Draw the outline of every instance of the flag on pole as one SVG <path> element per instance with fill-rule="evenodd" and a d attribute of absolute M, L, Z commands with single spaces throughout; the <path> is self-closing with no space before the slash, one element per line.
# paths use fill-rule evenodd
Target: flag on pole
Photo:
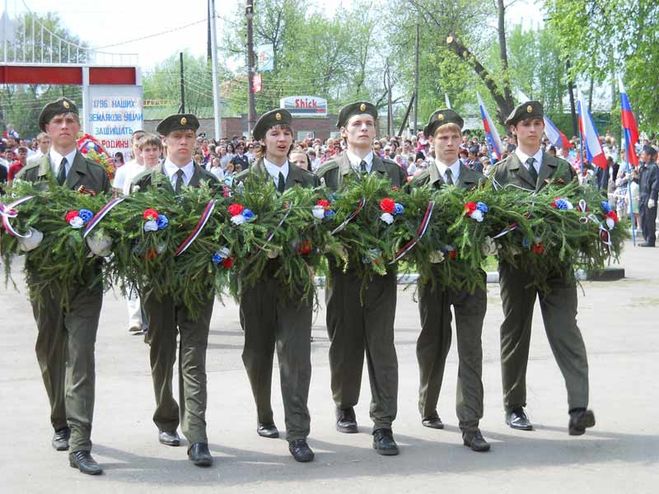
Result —
<path fill-rule="evenodd" d="M 623 85 L 622 79 L 619 76 L 619 85 L 621 104 L 621 119 L 624 139 L 625 155 L 625 161 L 631 165 L 638 166 L 639 162 L 635 147 L 639 140 L 639 135 L 637 123 L 631 108 L 629 100 Z"/>
<path fill-rule="evenodd" d="M 587 161 L 601 168 L 607 168 L 607 160 L 601 145 L 597 131 L 591 115 L 583 101 L 581 94 L 577 103 L 577 111 L 582 143 L 582 147 L 585 153 L 585 157 Z"/>
<path fill-rule="evenodd" d="M 449 93 L 445 93 L 445 103 L 447 108 L 449 109 L 453 108 L 451 106 L 450 100 L 448 94 Z"/>
<path fill-rule="evenodd" d="M 253 76 L 253 93 L 257 93 L 261 91 L 262 89 L 262 78 L 260 73 L 255 73 Z"/>
<path fill-rule="evenodd" d="M 479 93 L 477 95 L 481 116 L 486 137 L 487 146 L 492 159 L 500 160 L 502 156 L 502 151 L 503 147 L 497 130 L 486 109 Z"/>
<path fill-rule="evenodd" d="M 555 124 L 546 116 L 544 116 L 545 129 L 545 133 L 553 146 L 557 148 L 564 149 L 570 149 L 572 146 L 565 134 L 561 132 Z"/>

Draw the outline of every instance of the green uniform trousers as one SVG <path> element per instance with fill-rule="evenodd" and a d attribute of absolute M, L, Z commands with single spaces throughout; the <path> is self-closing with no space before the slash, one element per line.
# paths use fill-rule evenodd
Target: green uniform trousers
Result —
<path fill-rule="evenodd" d="M 276 347 L 279 365 L 280 381 L 288 441 L 307 438 L 310 431 L 310 417 L 307 405 L 311 375 L 310 345 L 312 317 L 312 299 L 292 300 L 284 295 L 284 291 L 279 282 L 270 276 L 264 276 L 257 285 L 243 290 L 240 300 L 240 321 L 245 334 L 245 341 L 242 356 L 256 404 L 258 422 L 264 424 L 274 423 L 271 401 L 271 388 L 274 352 Z"/>
<path fill-rule="evenodd" d="M 419 309 L 422 329 L 417 341 L 416 350 L 420 373 L 419 408 L 422 418 L 429 417 L 435 412 L 441 388 L 447 355 L 450 349 L 452 333 L 452 323 L 451 304 L 455 312 L 459 362 L 458 371 L 456 401 L 456 412 L 461 430 L 466 431 L 478 429 L 479 421 L 483 415 L 482 354 L 482 343 L 481 338 L 484 319 L 487 307 L 487 298 L 485 289 L 479 288 L 472 293 L 447 289 L 429 283 L 419 284 Z"/>
<path fill-rule="evenodd" d="M 68 293 L 70 302 L 68 310 L 62 307 L 59 293 L 52 293 L 47 289 L 43 290 L 40 298 L 31 300 L 38 331 L 35 349 L 51 408 L 51 423 L 55 430 L 68 426 L 72 430 L 69 442 L 71 451 L 92 450 L 91 434 L 95 396 L 95 344 L 103 296 L 101 285 L 93 287 L 80 285 L 71 288 Z"/>
<path fill-rule="evenodd" d="M 150 354 L 150 363 L 156 401 L 156 408 L 153 419 L 159 430 L 173 432 L 181 423 L 181 429 L 190 444 L 199 442 L 206 443 L 207 439 L 205 418 L 207 402 L 206 354 L 210 320 L 212 315 L 214 299 L 211 293 L 207 302 L 198 307 L 195 320 L 182 304 L 178 304 L 170 297 L 166 296 L 159 300 L 150 292 L 144 299 L 144 306 L 149 318 Z M 178 348 L 179 406 L 173 396 L 172 387 L 173 369 L 177 355 L 177 333 L 179 337 Z"/>
<path fill-rule="evenodd" d="M 330 342 L 329 357 L 332 395 L 337 408 L 344 409 L 355 406 L 359 398 L 364 358 L 366 354 L 372 396 L 369 415 L 374 423 L 374 429 L 390 428 L 397 413 L 398 366 L 394 340 L 394 324 L 397 296 L 397 276 L 395 272 L 382 276 L 375 275 L 362 292 L 362 278 L 349 270 L 346 274 L 339 268 L 331 267 L 326 290 L 327 326 Z"/>
<path fill-rule="evenodd" d="M 576 322 L 577 306 L 576 281 L 567 273 L 558 273 L 547 281 L 551 290 L 547 293 L 540 292 L 531 286 L 532 279 L 529 274 L 506 263 L 499 263 L 501 297 L 504 316 L 504 320 L 501 326 L 501 358 L 504 406 L 507 411 L 520 407 L 526 406 L 526 375 L 534 304 L 537 296 L 539 300 L 546 333 L 550 346 L 566 384 L 569 409 L 587 407 L 589 387 L 588 382 L 588 367 L 586 351 L 582 336 Z"/>

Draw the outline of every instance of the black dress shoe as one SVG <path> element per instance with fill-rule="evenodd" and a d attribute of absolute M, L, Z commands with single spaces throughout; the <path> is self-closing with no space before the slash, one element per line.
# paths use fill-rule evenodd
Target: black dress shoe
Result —
<path fill-rule="evenodd" d="M 159 442 L 165 445 L 175 447 L 180 446 L 180 438 L 176 431 L 171 432 L 167 431 L 159 431 Z"/>
<path fill-rule="evenodd" d="M 301 462 L 311 462 L 314 458 L 314 452 L 310 448 L 307 443 L 306 439 L 298 439 L 289 442 L 289 450 L 292 455 L 296 461 Z"/>
<path fill-rule="evenodd" d="M 645 242 L 638 244 L 639 247 L 655 247 L 655 245 L 653 242 L 652 244 Z"/>
<path fill-rule="evenodd" d="M 594 413 L 590 410 L 582 409 L 570 411 L 569 430 L 569 435 L 577 436 L 585 434 L 585 429 L 595 426 L 595 420 Z"/>
<path fill-rule="evenodd" d="M 506 417 L 506 424 L 510 426 L 511 428 L 519 430 L 529 431 L 533 430 L 533 427 L 525 413 L 523 408 L 519 407 L 507 412 Z"/>
<path fill-rule="evenodd" d="M 393 437 L 391 429 L 380 428 L 374 431 L 373 434 L 373 447 L 378 454 L 388 456 L 399 455 L 399 449 Z"/>
<path fill-rule="evenodd" d="M 192 444 L 188 451 L 188 455 L 193 464 L 197 466 L 206 467 L 210 466 L 213 462 L 213 458 L 210 453 L 207 443 L 202 443 L 201 442 Z"/>
<path fill-rule="evenodd" d="M 346 409 L 341 409 L 337 408 L 336 413 L 336 427 L 337 431 L 344 433 L 358 433 L 358 428 L 354 409 L 355 408 L 351 407 Z"/>
<path fill-rule="evenodd" d="M 69 449 L 70 429 L 69 427 L 65 427 L 55 431 L 51 443 L 54 449 L 58 451 L 64 451 Z"/>
<path fill-rule="evenodd" d="M 473 431 L 463 431 L 462 435 L 463 439 L 463 444 L 471 449 L 476 452 L 486 452 L 490 450 L 490 445 L 483 437 L 480 431 L 477 429 Z"/>
<path fill-rule="evenodd" d="M 441 420 L 436 411 L 432 413 L 432 414 L 422 419 L 422 425 L 429 428 L 438 429 L 443 429 L 444 425 Z"/>
<path fill-rule="evenodd" d="M 74 468 L 78 468 L 82 473 L 90 475 L 98 475 L 103 473 L 101 466 L 94 460 L 89 451 L 82 450 L 69 453 L 69 458 L 70 466 Z"/>
<path fill-rule="evenodd" d="M 259 436 L 267 438 L 279 438 L 279 431 L 274 423 L 269 424 L 265 424 L 259 423 L 257 427 L 257 432 Z"/>

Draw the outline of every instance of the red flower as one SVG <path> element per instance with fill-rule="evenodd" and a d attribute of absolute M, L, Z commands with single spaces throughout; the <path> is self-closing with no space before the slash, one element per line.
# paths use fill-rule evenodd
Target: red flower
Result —
<path fill-rule="evenodd" d="M 330 209 L 330 203 L 328 200 L 324 199 L 321 199 L 317 201 L 317 205 L 324 207 L 322 208 L 326 210 Z"/>
<path fill-rule="evenodd" d="M 551 207 L 556 208 L 558 207 L 556 201 L 560 198 L 555 198 L 550 204 Z"/>
<path fill-rule="evenodd" d="M 68 211 L 65 216 L 65 221 L 68 223 L 74 218 L 78 216 L 78 211 L 72 210 L 70 211 Z"/>
<path fill-rule="evenodd" d="M 544 254 L 545 250 L 544 245 L 541 243 L 534 243 L 531 247 L 531 252 L 535 254 L 540 255 Z"/>
<path fill-rule="evenodd" d="M 158 254 L 157 253 L 157 252 L 153 247 L 146 252 L 145 257 L 148 260 L 152 260 L 156 258 Z"/>
<path fill-rule="evenodd" d="M 307 255 L 311 253 L 312 251 L 312 244 L 311 240 L 307 239 L 305 240 L 304 240 L 299 244 L 297 249 L 299 254 L 303 255 Z"/>
<path fill-rule="evenodd" d="M 389 198 L 385 198 L 380 201 L 380 209 L 385 212 L 388 213 L 393 214 L 395 211 L 395 202 L 393 199 Z"/>
<path fill-rule="evenodd" d="M 153 208 L 149 208 L 145 210 L 143 214 L 143 218 L 148 221 L 149 220 L 156 220 L 158 216 L 158 212 L 154 209 Z"/>
<path fill-rule="evenodd" d="M 477 207 L 476 202 L 470 201 L 472 202 L 469 202 L 465 203 L 464 208 L 464 213 L 469 215 L 470 214 L 475 211 Z"/>
<path fill-rule="evenodd" d="M 449 250 L 447 253 L 448 258 L 451 260 L 456 260 L 457 258 L 457 251 L 455 250 Z"/>
<path fill-rule="evenodd" d="M 607 217 L 612 219 L 616 224 L 619 220 L 617 213 L 615 211 L 611 210 L 606 215 Z"/>
<path fill-rule="evenodd" d="M 232 204 L 228 206 L 227 210 L 231 216 L 236 216 L 240 214 L 241 214 L 244 209 L 244 205 L 237 203 L 232 203 Z"/>
<path fill-rule="evenodd" d="M 222 264 L 223 268 L 227 269 L 231 269 L 233 267 L 234 263 L 235 262 L 233 257 L 228 257 L 222 261 Z"/>

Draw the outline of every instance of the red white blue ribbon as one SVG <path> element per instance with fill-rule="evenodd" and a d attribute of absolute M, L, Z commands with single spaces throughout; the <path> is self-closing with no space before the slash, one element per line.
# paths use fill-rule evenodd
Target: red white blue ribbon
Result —
<path fill-rule="evenodd" d="M 408 242 L 397 251 L 393 259 L 389 264 L 393 264 L 399 260 L 411 250 L 426 233 L 431 219 L 435 204 L 435 201 L 430 201 L 420 224 L 413 239 Z"/>
<path fill-rule="evenodd" d="M 273 239 L 276 232 L 284 223 L 287 218 L 291 212 L 292 211 L 290 203 L 286 203 L 285 207 L 288 209 L 281 219 L 278 224 L 269 234 L 266 240 L 266 243 L 268 243 Z"/>
<path fill-rule="evenodd" d="M 24 203 L 34 198 L 34 196 L 26 196 L 6 205 L 0 202 L 0 215 L 2 218 L 2 223 L 5 230 L 12 236 L 19 238 L 28 238 L 33 234 L 29 231 L 26 235 L 22 235 L 11 226 L 10 219 L 18 217 L 18 212 L 15 208 Z"/>
<path fill-rule="evenodd" d="M 517 229 L 518 227 L 517 223 L 513 223 L 507 227 L 502 230 L 501 232 L 496 235 L 492 237 L 492 239 L 496 239 L 501 237 Z"/>
<path fill-rule="evenodd" d="M 104 205 L 92 218 L 88 223 L 83 233 L 83 238 L 86 238 L 91 232 L 110 211 L 120 203 L 124 201 L 127 197 L 119 197 L 114 199 L 113 199 Z"/>
<path fill-rule="evenodd" d="M 175 252 L 175 257 L 177 257 L 184 253 L 198 237 L 210 218 L 214 210 L 216 204 L 216 200 L 210 200 L 207 204 L 199 220 L 191 233 L 178 247 Z"/>
<path fill-rule="evenodd" d="M 366 200 L 363 196 L 359 201 L 356 209 L 339 225 L 331 232 L 331 236 L 341 231 L 356 217 L 366 204 Z"/>

